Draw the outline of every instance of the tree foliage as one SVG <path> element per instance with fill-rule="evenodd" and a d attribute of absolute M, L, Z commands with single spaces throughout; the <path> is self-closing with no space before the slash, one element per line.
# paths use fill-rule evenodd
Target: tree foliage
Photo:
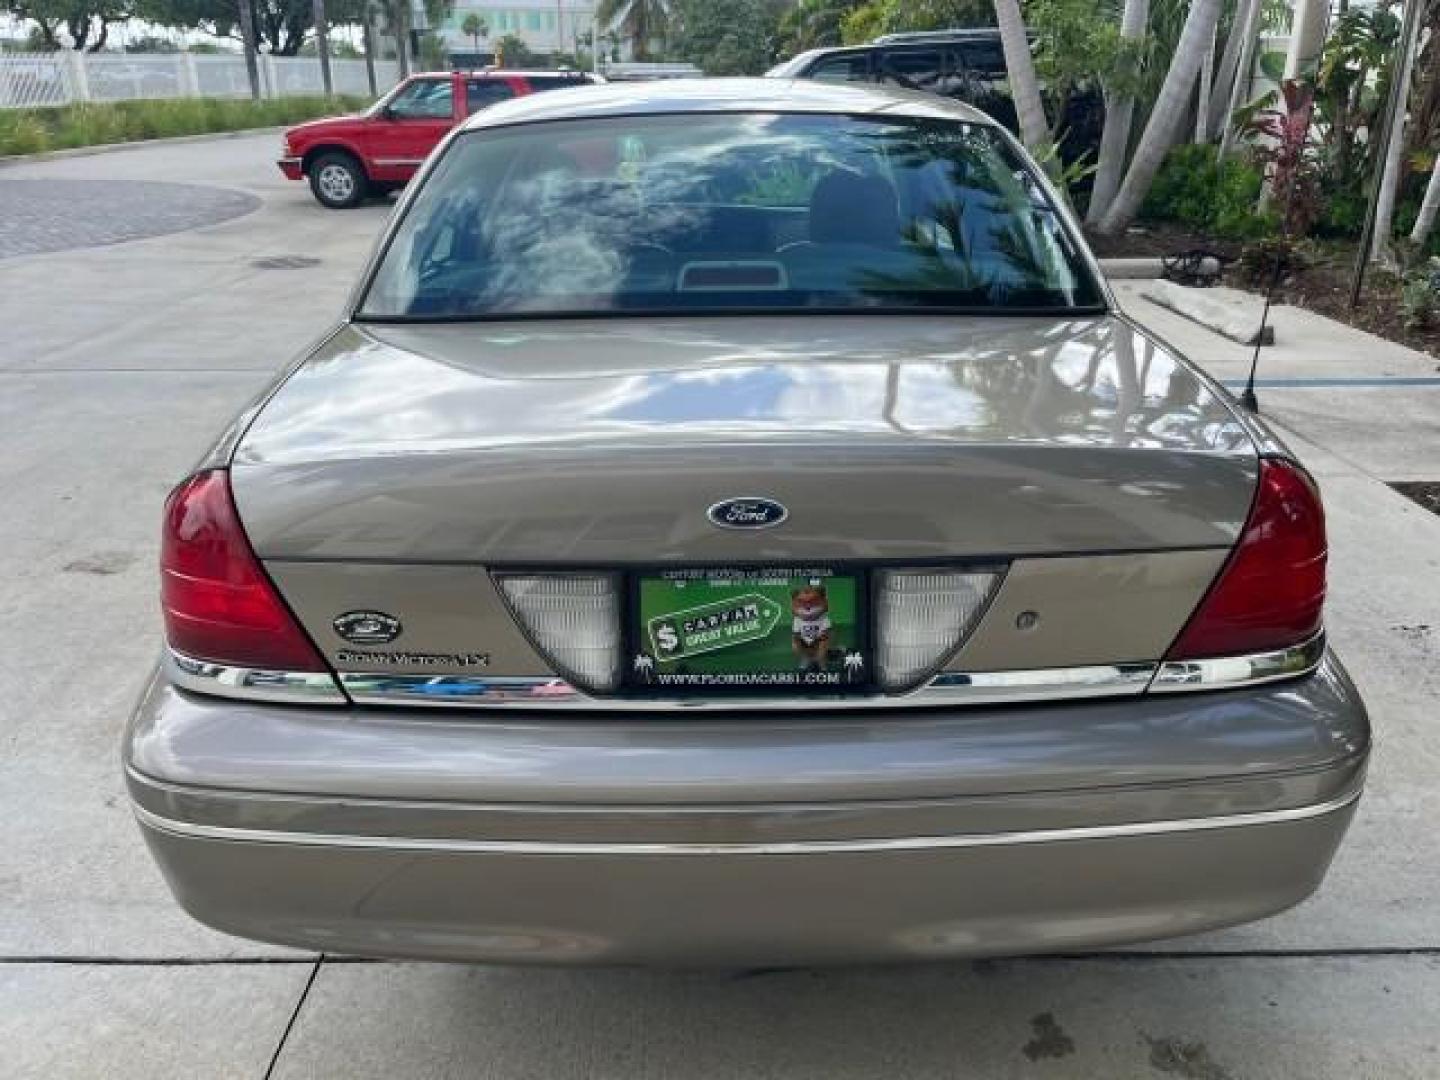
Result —
<path fill-rule="evenodd" d="M 910 31 L 995 26 L 995 15 L 992 0 L 871 0 L 858 6 L 844 19 L 844 37 L 847 44 L 867 41 L 880 34 Z"/>
<path fill-rule="evenodd" d="M 1043 85 L 1052 122 L 1051 137 L 1058 140 L 1071 96 L 1084 89 L 1096 89 L 1103 82 L 1115 91 L 1113 76 L 1123 49 L 1118 22 L 1108 17 L 1110 5 L 1104 0 L 1030 0 L 1026 12 L 1026 21 L 1036 32 L 1033 49 L 1037 74 Z"/>
<path fill-rule="evenodd" d="M 670 17 L 670 54 L 695 64 L 708 75 L 759 75 L 773 65 L 776 55 L 780 18 L 775 0 L 675 0 Z"/>
<path fill-rule="evenodd" d="M 240 38 L 238 6 L 233 0 L 133 0 L 136 15 L 158 25 L 199 30 L 221 37 Z M 251 0 L 256 42 L 268 51 L 281 56 L 297 55 L 313 27 L 313 0 Z M 327 19 L 333 25 L 360 23 L 366 8 L 365 0 L 327 0 Z"/>
<path fill-rule="evenodd" d="M 836 46 L 843 43 L 843 23 L 847 16 L 859 6 L 858 0 L 801 0 L 793 6 L 787 7 L 781 14 L 776 32 L 776 52 L 780 58 L 786 58 L 810 49 Z"/>
<path fill-rule="evenodd" d="M 498 65 L 505 68 L 522 68 L 534 66 L 537 58 L 522 38 L 513 34 L 506 34 L 497 41 L 495 50 Z"/>
<path fill-rule="evenodd" d="M 596 13 L 600 25 L 616 28 L 622 38 L 630 42 L 634 59 L 642 61 L 648 59 L 652 45 L 664 46 L 669 32 L 674 0 L 600 0 Z"/>
<path fill-rule="evenodd" d="M 4 7 L 13 17 L 34 21 L 39 45 L 44 49 L 53 50 L 69 45 L 81 51 L 97 51 L 106 45 L 110 26 L 139 15 L 137 0 L 8 0 Z"/>

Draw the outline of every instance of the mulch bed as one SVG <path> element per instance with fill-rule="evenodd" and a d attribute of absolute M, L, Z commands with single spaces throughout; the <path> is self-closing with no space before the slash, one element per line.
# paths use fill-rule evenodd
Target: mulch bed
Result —
<path fill-rule="evenodd" d="M 1440 358 L 1440 319 L 1423 329 L 1409 328 L 1403 322 L 1400 279 L 1374 266 L 1367 273 L 1360 303 L 1352 310 L 1349 299 L 1355 248 L 1351 242 L 1316 241 L 1305 246 L 1306 269 L 1283 284 L 1276 294 L 1277 302 L 1295 305 Z M 1156 257 L 1202 247 L 1230 257 L 1238 255 L 1244 245 L 1235 241 L 1215 241 L 1167 223 L 1142 226 L 1114 240 L 1091 236 L 1092 246 L 1100 257 Z M 1236 280 L 1233 267 L 1223 283 L 1239 288 L 1250 288 Z"/>
<path fill-rule="evenodd" d="M 1108 238 L 1086 233 L 1092 248 L 1099 258 L 1138 257 L 1159 257 L 1197 248 L 1202 248 L 1231 257 L 1237 256 L 1244 245 L 1240 242 L 1210 239 L 1170 223 L 1146 223 L 1133 227 L 1120 237 Z"/>

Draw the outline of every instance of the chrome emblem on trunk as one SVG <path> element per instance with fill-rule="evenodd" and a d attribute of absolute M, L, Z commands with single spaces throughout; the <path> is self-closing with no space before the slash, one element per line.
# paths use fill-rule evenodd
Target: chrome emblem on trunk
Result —
<path fill-rule="evenodd" d="M 708 509 L 707 514 L 710 521 L 718 527 L 737 529 L 757 529 L 771 527 L 779 524 L 788 518 L 788 510 L 781 504 L 765 497 L 736 497 L 717 502 Z"/>
<path fill-rule="evenodd" d="M 336 633 L 348 642 L 358 645 L 377 645 L 392 642 L 402 634 L 402 625 L 399 619 L 386 613 L 366 610 L 345 612 L 334 619 L 332 625 Z"/>

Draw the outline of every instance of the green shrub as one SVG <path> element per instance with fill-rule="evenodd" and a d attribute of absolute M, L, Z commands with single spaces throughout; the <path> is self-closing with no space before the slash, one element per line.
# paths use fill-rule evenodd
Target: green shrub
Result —
<path fill-rule="evenodd" d="M 1404 275 L 1401 291 L 1401 306 L 1404 325 L 1411 329 L 1426 329 L 1433 324 L 1437 310 L 1440 306 L 1440 256 L 1433 256 L 1412 268 Z"/>
<path fill-rule="evenodd" d="M 1269 237 L 1246 244 L 1242 249 L 1237 261 L 1234 275 L 1240 284 L 1253 289 L 1267 288 L 1272 282 L 1281 283 L 1293 280 L 1303 274 L 1308 267 L 1308 260 L 1296 242 L 1279 237 Z"/>
<path fill-rule="evenodd" d="M 0 110 L 0 157 L 103 144 L 286 125 L 364 107 L 365 99 L 350 97 L 305 96 L 263 100 L 196 98 L 104 103 L 81 103 L 64 107 Z"/>
<path fill-rule="evenodd" d="M 1142 207 L 1142 217 L 1154 221 L 1174 221 L 1204 235 L 1228 239 L 1249 239 L 1271 234 L 1277 225 L 1273 214 L 1257 211 L 1264 180 L 1260 170 L 1245 160 L 1230 158 L 1220 164 L 1214 146 L 1187 144 L 1173 149 L 1167 156 Z"/>
<path fill-rule="evenodd" d="M 16 154 L 24 154 L 40 152 L 49 146 L 46 127 L 36 119 L 20 110 L 0 110 L 0 147 L 14 148 L 5 152 Z"/>
<path fill-rule="evenodd" d="M 1315 227 L 1315 234 L 1322 237 L 1339 238 L 1354 238 L 1361 233 L 1368 208 L 1368 197 L 1361 184 L 1351 184 L 1343 187 L 1328 187 L 1320 209 L 1320 214 Z"/>

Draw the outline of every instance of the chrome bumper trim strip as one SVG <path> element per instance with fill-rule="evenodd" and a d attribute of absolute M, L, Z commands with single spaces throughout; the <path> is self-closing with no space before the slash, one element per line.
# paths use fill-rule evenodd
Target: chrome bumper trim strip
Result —
<path fill-rule="evenodd" d="M 555 676 L 524 677 L 398 674 L 342 672 L 338 682 L 328 673 L 273 671 L 214 664 L 166 649 L 164 667 L 172 682 L 184 689 L 218 696 L 283 703 L 397 705 L 443 708 L 503 706 L 508 709 L 639 712 L 700 710 L 791 711 L 916 708 L 1055 701 L 1118 696 L 1241 688 L 1309 674 L 1319 666 L 1326 650 L 1323 633 L 1304 643 L 1274 652 L 1213 659 L 989 672 L 941 672 L 923 687 L 905 694 L 856 697 L 709 697 L 647 698 L 590 696 Z"/>
<path fill-rule="evenodd" d="M 180 688 L 209 695 L 280 703 L 341 705 L 349 703 L 330 673 L 275 671 L 221 665 L 193 658 L 167 648 L 164 654 L 164 669 L 170 681 Z"/>
<path fill-rule="evenodd" d="M 1154 692 L 1172 692 L 1246 687 L 1307 674 L 1319 666 L 1325 653 L 1325 638 L 1322 631 L 1301 644 L 1271 652 L 1232 657 L 1166 662 L 1161 665 L 1150 688 Z"/>
<path fill-rule="evenodd" d="M 1209 817 L 995 833 L 832 840 L 739 843 L 569 842 L 402 837 L 294 832 L 193 824 L 163 817 L 132 803 L 133 811 L 142 825 L 183 838 L 299 846 L 531 856 L 689 856 L 701 855 L 780 856 L 845 853 L 924 851 L 1117 839 L 1289 823 L 1321 817 L 1345 809 L 1358 800 L 1362 789 L 1358 786 L 1333 799 L 1301 807 Z"/>
<path fill-rule="evenodd" d="M 1151 682 L 1158 666 L 1153 663 L 1021 671 L 973 673 L 941 673 L 925 686 L 908 693 L 896 695 L 785 697 L 723 697 L 629 698 L 589 696 L 557 677 L 514 677 L 407 675 L 341 672 L 339 678 L 347 694 L 356 704 L 415 705 L 427 707 L 489 707 L 628 712 L 692 710 L 769 711 L 846 710 L 860 708 L 905 708 L 1069 699 L 1141 694 Z"/>

